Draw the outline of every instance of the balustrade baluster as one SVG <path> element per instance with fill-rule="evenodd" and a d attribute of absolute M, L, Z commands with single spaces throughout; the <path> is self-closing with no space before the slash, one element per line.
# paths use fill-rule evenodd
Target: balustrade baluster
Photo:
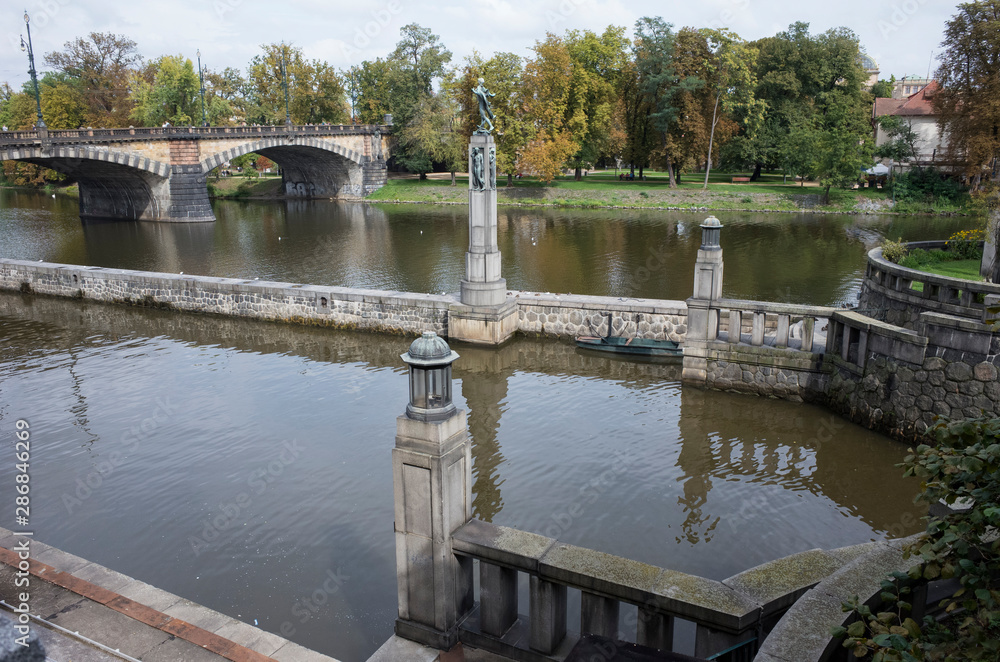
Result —
<path fill-rule="evenodd" d="M 778 314 L 776 333 L 776 347 L 781 348 L 786 348 L 788 345 L 788 341 L 790 321 L 790 314 Z"/>
<path fill-rule="evenodd" d="M 530 581 L 529 609 L 530 613 L 529 642 L 531 649 L 546 654 L 553 653 L 566 636 L 567 600 L 567 587 L 547 581 L 536 576 L 531 576 Z"/>
<path fill-rule="evenodd" d="M 639 606 L 636 644 L 649 647 L 664 651 L 673 651 L 674 617 Z"/>
<path fill-rule="evenodd" d="M 583 591 L 581 605 L 581 635 L 594 634 L 612 639 L 618 639 L 618 628 L 620 604 L 618 600 L 601 596 Z"/>
<path fill-rule="evenodd" d="M 481 628 L 484 633 L 500 638 L 517 619 L 517 571 L 515 570 L 480 561 L 480 584 Z"/>
<path fill-rule="evenodd" d="M 752 346 L 759 346 L 763 345 L 765 330 L 765 313 L 755 311 L 751 314 L 753 315 L 751 342 Z"/>
<path fill-rule="evenodd" d="M 803 319 L 801 349 L 805 352 L 813 352 L 814 336 L 816 319 L 813 317 L 807 317 Z M 829 323 L 828 325 L 828 334 L 829 332 Z"/>

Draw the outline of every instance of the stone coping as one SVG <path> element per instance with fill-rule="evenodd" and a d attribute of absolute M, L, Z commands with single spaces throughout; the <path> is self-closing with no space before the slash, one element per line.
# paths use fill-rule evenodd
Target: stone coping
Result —
<path fill-rule="evenodd" d="M 685 301 L 584 295 L 547 293 L 511 290 L 507 292 L 508 297 L 513 297 L 520 306 L 542 306 L 546 307 L 631 312 L 677 315 L 687 315 L 687 305 Z"/>
<path fill-rule="evenodd" d="M 909 329 L 883 322 L 853 311 L 838 311 L 833 315 L 833 319 L 850 327 L 862 330 L 872 334 L 890 338 L 923 347 L 928 344 L 928 339 L 921 334 Z"/>
<path fill-rule="evenodd" d="M 30 547 L 29 571 L 32 576 L 60 587 L 127 616 L 141 623 L 207 650 L 234 662 L 337 662 L 334 658 L 312 651 L 281 637 L 182 598 L 31 538 Z M 11 548 L 27 538 L 0 526 L 0 562 L 17 569 L 21 558 Z"/>
<path fill-rule="evenodd" d="M 904 558 L 903 548 L 917 538 L 919 534 L 907 538 L 856 546 L 859 554 L 845 554 L 846 563 L 804 594 L 782 617 L 764 641 L 753 662 L 825 662 L 840 646 L 840 641 L 831 638 L 830 628 L 843 625 L 851 616 L 841 609 L 842 603 L 855 595 L 860 597 L 862 603 L 869 603 L 881 593 L 881 581 L 895 571 L 907 571 L 915 562 Z"/>
<path fill-rule="evenodd" d="M 734 299 L 724 299 L 714 301 L 713 308 L 777 314 L 789 314 L 795 316 L 823 318 L 828 318 L 839 309 L 831 307 L 784 303 Z"/>

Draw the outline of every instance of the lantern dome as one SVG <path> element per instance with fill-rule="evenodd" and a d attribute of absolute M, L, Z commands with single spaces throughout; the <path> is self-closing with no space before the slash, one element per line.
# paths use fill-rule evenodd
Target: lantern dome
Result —
<path fill-rule="evenodd" d="M 433 332 L 425 331 L 421 336 L 412 342 L 407 353 L 400 356 L 407 364 L 421 366 L 439 365 L 452 362 L 460 356 L 450 348 L 446 341 Z"/>

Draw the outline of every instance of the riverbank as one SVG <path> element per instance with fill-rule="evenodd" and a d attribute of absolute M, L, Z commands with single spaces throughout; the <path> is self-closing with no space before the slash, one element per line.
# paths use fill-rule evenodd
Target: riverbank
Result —
<path fill-rule="evenodd" d="M 968 197 L 958 202 L 935 200 L 893 202 L 891 194 L 879 189 L 831 190 L 829 203 L 824 202 L 824 190 L 813 182 L 799 183 L 783 182 L 781 175 L 765 175 L 757 182 L 732 183 L 733 175 L 712 175 L 708 190 L 702 190 L 702 181 L 687 178 L 675 189 L 670 189 L 665 177 L 653 175 L 642 181 L 621 181 L 611 171 L 594 173 L 578 182 L 569 177 L 560 178 L 548 184 L 529 178 L 517 180 L 509 187 L 502 177 L 497 189 L 498 203 L 506 206 L 605 209 L 641 209 L 683 211 L 724 211 L 790 213 L 972 216 L 977 213 Z M 448 173 L 436 173 L 423 180 L 411 175 L 392 175 L 385 186 L 368 197 L 367 202 L 386 204 L 468 204 L 468 179 L 459 175 L 453 187 Z M 273 200 L 284 199 L 281 176 L 274 175 L 258 178 L 230 177 L 208 180 L 209 198 L 216 199 Z M 48 185 L 44 191 L 79 198 L 77 185 L 59 187 Z M 31 187 L 0 187 L 38 190 Z"/>
<path fill-rule="evenodd" d="M 671 189 L 665 180 L 655 176 L 643 181 L 620 181 L 611 173 L 590 175 L 579 183 L 571 178 L 557 179 L 547 186 L 535 180 L 519 180 L 509 187 L 498 181 L 497 196 L 499 204 L 517 206 L 544 206 L 559 207 L 798 213 L 806 212 L 851 214 L 944 215 L 972 215 L 973 211 L 967 200 L 957 204 L 949 201 L 895 202 L 882 189 L 831 190 L 829 204 L 824 202 L 824 190 L 814 183 L 782 183 L 781 176 L 766 176 L 756 183 L 732 183 L 729 175 L 714 176 L 707 190 L 703 190 L 701 181 L 685 180 L 677 189 Z M 411 178 L 391 178 L 383 188 L 368 197 L 369 202 L 459 204 L 467 204 L 467 179 L 458 177 L 456 186 L 451 186 L 450 177 L 422 179 Z"/>

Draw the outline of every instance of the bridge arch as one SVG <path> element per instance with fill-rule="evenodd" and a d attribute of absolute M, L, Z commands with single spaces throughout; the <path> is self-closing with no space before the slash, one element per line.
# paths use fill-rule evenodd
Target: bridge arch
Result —
<path fill-rule="evenodd" d="M 85 145 L 75 146 L 47 146 L 26 146 L 0 148 L 0 161 L 9 160 L 26 162 L 55 170 L 71 177 L 79 184 L 81 219 L 95 219 L 160 220 L 166 213 L 169 206 L 171 165 L 138 154 Z"/>
<path fill-rule="evenodd" d="M 364 171 L 371 161 L 369 157 L 329 140 L 311 136 L 280 136 L 244 143 L 209 156 L 201 161 L 202 172 L 207 173 L 236 157 L 253 152 L 267 157 L 281 166 L 284 192 L 286 197 L 328 198 L 337 197 L 363 197 L 365 193 Z"/>

